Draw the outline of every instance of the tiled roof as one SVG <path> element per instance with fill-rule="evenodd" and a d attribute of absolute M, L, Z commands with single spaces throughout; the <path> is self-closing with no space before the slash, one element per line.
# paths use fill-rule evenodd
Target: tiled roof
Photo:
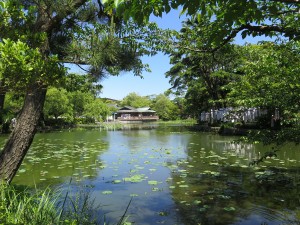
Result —
<path fill-rule="evenodd" d="M 137 112 L 135 113 L 150 112 L 154 113 L 157 111 L 151 110 L 151 108 L 150 107 L 146 107 L 136 108 L 128 106 L 126 106 L 121 108 L 116 112 L 119 113 L 130 113 Z"/>

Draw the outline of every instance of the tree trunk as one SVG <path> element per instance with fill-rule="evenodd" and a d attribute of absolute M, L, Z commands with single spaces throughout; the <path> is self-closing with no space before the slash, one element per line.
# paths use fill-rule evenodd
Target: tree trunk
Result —
<path fill-rule="evenodd" d="M 4 109 L 4 105 L 6 93 L 6 89 L 3 85 L 4 82 L 2 78 L 0 81 L 0 124 L 4 123 L 3 122 Z"/>
<path fill-rule="evenodd" d="M 17 121 L 14 129 L 5 145 L 3 150 L 0 155 L 0 180 L 6 181 L 7 183 L 11 182 L 18 170 L 32 142 L 35 135 L 39 120 L 41 116 L 45 100 L 46 92 L 46 88 L 39 87 L 37 83 L 37 86 L 31 89 L 27 92 L 22 110 L 17 118 Z"/>
<path fill-rule="evenodd" d="M 4 123 L 3 122 L 4 108 L 5 94 L 1 94 L 0 92 L 0 124 Z"/>

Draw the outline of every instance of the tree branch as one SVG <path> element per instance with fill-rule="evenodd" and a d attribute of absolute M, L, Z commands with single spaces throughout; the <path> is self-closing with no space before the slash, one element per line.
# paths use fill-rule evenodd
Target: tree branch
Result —
<path fill-rule="evenodd" d="M 300 0 L 273 0 L 271 1 L 283 3 L 296 4 L 300 4 Z"/>
<path fill-rule="evenodd" d="M 257 25 L 245 24 L 233 30 L 232 31 L 217 47 L 209 49 L 194 49 L 188 46 L 179 46 L 182 48 L 190 50 L 197 52 L 214 52 L 218 50 L 227 44 L 234 38 L 235 38 L 238 33 L 243 30 L 248 30 L 251 32 L 257 32 L 264 33 L 273 32 L 277 32 L 282 34 L 288 37 L 300 37 L 300 30 L 295 29 L 291 28 L 287 28 L 274 25 Z"/>
<path fill-rule="evenodd" d="M 87 63 L 87 62 L 83 60 L 73 59 L 62 59 L 61 62 L 64 63 L 74 64 L 78 66 L 79 65 L 89 65 L 89 63 Z"/>
<path fill-rule="evenodd" d="M 74 13 L 74 10 L 71 10 L 73 9 L 77 9 L 84 5 L 89 0 L 75 0 L 71 9 L 69 7 L 65 12 L 65 15 L 62 15 L 58 14 L 54 17 L 52 18 L 50 23 L 46 31 L 47 33 L 52 31 L 54 27 L 58 26 L 63 20 L 73 13 Z"/>
<path fill-rule="evenodd" d="M 251 31 L 262 32 L 270 32 L 274 31 L 275 32 L 279 32 L 285 34 L 283 33 L 291 32 L 291 30 L 289 30 L 286 28 L 281 27 L 273 25 L 256 25 L 246 24 L 242 26 L 244 27 L 242 28 L 247 29 Z"/>

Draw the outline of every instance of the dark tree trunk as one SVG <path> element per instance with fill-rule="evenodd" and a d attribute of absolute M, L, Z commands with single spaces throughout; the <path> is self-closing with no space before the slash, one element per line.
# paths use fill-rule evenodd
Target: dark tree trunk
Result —
<path fill-rule="evenodd" d="M 17 121 L 14 129 L 11 134 L 0 155 L 0 179 L 10 183 L 18 170 L 32 142 L 36 132 L 39 120 L 41 116 L 45 100 L 46 92 L 46 88 L 42 88 L 37 86 L 27 92 L 22 110 L 17 118 Z"/>
<path fill-rule="evenodd" d="M 3 122 L 4 108 L 5 94 L 0 93 L 0 124 L 4 123 Z"/>
<path fill-rule="evenodd" d="M 4 123 L 3 122 L 4 108 L 5 97 L 6 93 L 6 89 L 3 85 L 4 82 L 2 78 L 0 81 L 0 124 Z"/>
<path fill-rule="evenodd" d="M 0 93 L 0 112 L 2 112 L 4 108 L 5 94 Z"/>

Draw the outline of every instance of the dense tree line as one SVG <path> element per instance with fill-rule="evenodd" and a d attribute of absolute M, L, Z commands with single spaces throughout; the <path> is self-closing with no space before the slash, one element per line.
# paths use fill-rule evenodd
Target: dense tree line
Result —
<path fill-rule="evenodd" d="M 41 121 L 40 122 L 40 127 L 47 126 L 53 126 L 74 125 L 78 123 L 92 123 L 104 121 L 112 112 L 116 110 L 114 107 L 109 106 L 105 100 L 99 99 L 97 96 L 100 91 L 102 86 L 92 81 L 90 77 L 86 75 L 68 74 L 65 78 L 64 84 L 59 87 L 49 87 L 47 93 Z M 6 95 L 4 107 L 2 111 L 2 132 L 8 132 L 13 128 L 11 122 L 18 114 L 22 108 L 22 102 L 24 99 L 24 95 L 17 94 L 14 92 L 8 92 Z"/>
<path fill-rule="evenodd" d="M 130 93 L 121 100 L 109 100 L 103 99 L 98 96 L 97 92 L 93 91 L 96 87 L 90 87 L 85 90 L 86 86 L 97 86 L 97 84 L 92 85 L 86 75 L 81 75 L 71 74 L 66 77 L 67 79 L 65 85 L 62 87 L 50 87 L 47 92 L 42 119 L 40 122 L 40 128 L 43 129 L 43 126 L 58 126 L 63 127 L 64 125 L 71 126 L 78 124 L 95 124 L 95 122 L 106 122 L 108 118 L 122 106 L 129 106 L 137 108 L 144 107 L 150 107 L 155 110 L 160 119 L 164 121 L 183 119 L 187 119 L 188 112 L 180 110 L 180 105 L 177 104 L 176 100 L 171 100 L 166 94 L 162 94 L 151 96 L 142 96 L 134 92 Z M 2 124 L 2 132 L 9 132 L 12 128 L 12 119 L 16 118 L 22 107 L 22 100 L 24 100 L 24 96 L 19 96 L 9 92 L 6 97 L 4 106 L 3 115 L 4 121 Z M 101 92 L 101 87 L 98 87 L 98 92 Z M 76 78 L 77 82 L 74 81 Z"/>
<path fill-rule="evenodd" d="M 198 115 L 203 111 L 227 107 L 241 107 L 245 108 L 258 107 L 265 109 L 270 113 L 268 121 L 271 121 L 271 115 L 275 113 L 275 109 L 279 111 L 282 126 L 288 125 L 299 126 L 299 120 L 300 104 L 299 106 L 300 88 L 299 81 L 300 73 L 298 65 L 300 64 L 299 43 L 295 41 L 278 40 L 275 42 L 270 42 L 263 41 L 256 44 L 246 44 L 242 46 L 230 43 L 226 44 L 222 48 L 211 51 L 205 51 L 204 49 L 211 45 L 208 36 L 210 32 L 207 28 L 209 22 L 201 23 L 196 19 L 189 19 L 184 23 L 180 32 L 174 32 L 177 42 L 181 44 L 169 51 L 172 67 L 166 74 L 172 85 L 172 90 L 174 94 L 185 98 L 187 107 L 189 112 Z M 189 43 L 189 47 L 182 47 L 184 43 Z"/>
<path fill-rule="evenodd" d="M 151 107 L 151 109 L 155 110 L 160 119 L 165 121 L 182 119 L 186 119 L 186 115 L 182 112 L 180 111 L 180 107 L 176 102 L 176 101 L 170 99 L 167 94 L 161 94 L 150 97 L 151 96 L 141 96 L 138 94 L 134 92 L 132 92 L 125 96 L 120 103 L 120 106 L 131 106 L 136 108 L 141 107 Z"/>

